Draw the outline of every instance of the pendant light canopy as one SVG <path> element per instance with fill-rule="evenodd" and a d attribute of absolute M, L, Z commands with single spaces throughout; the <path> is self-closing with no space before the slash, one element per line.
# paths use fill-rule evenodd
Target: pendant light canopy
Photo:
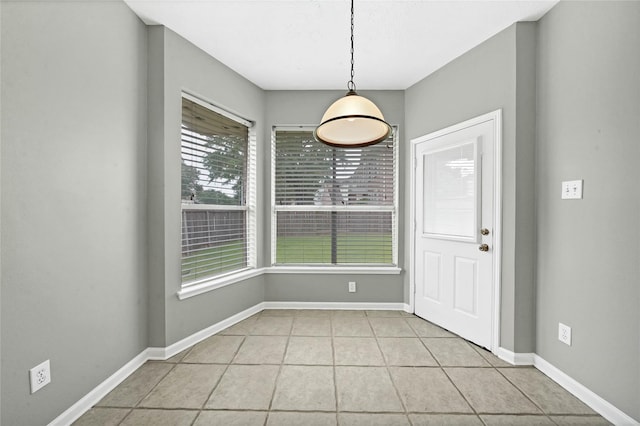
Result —
<path fill-rule="evenodd" d="M 348 93 L 343 97 L 334 102 L 327 110 L 322 118 L 321 123 L 314 131 L 314 136 L 317 140 L 330 146 L 350 148 L 369 146 L 380 142 L 386 139 L 392 131 L 391 127 L 385 120 L 379 108 L 370 100 L 357 94 L 355 90 L 354 75 L 354 0 L 351 0 L 351 78 L 347 85 Z"/>

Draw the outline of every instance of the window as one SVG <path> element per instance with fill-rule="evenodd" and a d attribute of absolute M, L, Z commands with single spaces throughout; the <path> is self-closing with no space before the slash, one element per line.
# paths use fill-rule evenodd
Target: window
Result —
<path fill-rule="evenodd" d="M 272 139 L 272 202 L 273 206 L 272 229 L 272 264 L 277 265 L 311 265 L 344 266 L 348 265 L 389 266 L 397 264 L 397 213 L 396 128 L 387 140 L 371 147 L 352 149 L 334 148 L 315 141 L 311 129 L 289 128 L 274 128 Z"/>
<path fill-rule="evenodd" d="M 186 285 L 244 270 L 255 266 L 255 138 L 251 123 L 183 93 L 182 106 L 181 156 L 182 255 L 182 285 Z"/>

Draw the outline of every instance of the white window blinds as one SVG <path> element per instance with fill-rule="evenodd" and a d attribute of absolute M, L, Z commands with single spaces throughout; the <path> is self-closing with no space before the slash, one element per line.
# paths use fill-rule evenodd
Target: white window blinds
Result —
<path fill-rule="evenodd" d="M 236 120 L 213 110 L 203 103 L 185 96 L 182 101 L 181 157 L 182 161 L 181 187 L 182 195 L 182 282 L 188 284 L 203 279 L 241 270 L 251 266 L 250 209 L 249 173 L 250 141 L 249 127 L 240 119 Z"/>
<path fill-rule="evenodd" d="M 396 265 L 396 145 L 393 134 L 388 140 L 367 148 L 347 149 L 329 147 L 314 140 L 312 130 L 286 129 L 276 128 L 273 137 L 273 194 L 274 214 L 273 223 L 275 239 L 273 246 L 275 251 L 273 264 L 334 265 Z"/>

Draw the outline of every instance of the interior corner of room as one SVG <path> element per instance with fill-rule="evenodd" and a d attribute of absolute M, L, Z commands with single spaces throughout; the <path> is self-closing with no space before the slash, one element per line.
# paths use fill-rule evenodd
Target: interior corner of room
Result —
<path fill-rule="evenodd" d="M 638 161 L 640 125 L 640 2 L 561 1 L 536 22 L 516 22 L 404 89 L 361 91 L 385 113 L 385 119 L 397 129 L 397 269 L 388 273 L 356 269 L 346 272 L 277 268 L 272 261 L 271 145 L 273 126 L 316 125 L 330 102 L 345 94 L 342 90 L 290 90 L 262 89 L 166 26 L 145 24 L 124 1 L 94 2 L 0 2 L 0 185 L 1 372 L 0 423 L 8 425 L 62 424 L 78 417 L 88 401 L 106 392 L 148 359 L 162 359 L 262 309 L 283 307 L 316 308 L 340 306 L 414 311 L 412 195 L 411 141 L 487 113 L 501 110 L 500 245 L 499 293 L 495 297 L 497 343 L 490 350 L 513 364 L 531 364 L 586 401 L 609 421 L 619 424 L 640 422 L 640 201 Z M 256 135 L 256 273 L 180 300 L 181 287 L 180 130 L 181 100 L 186 91 L 251 121 Z M 32 394 L 28 371 L 50 359 L 50 384 Z M 357 282 L 357 292 L 349 293 L 347 282 Z"/>

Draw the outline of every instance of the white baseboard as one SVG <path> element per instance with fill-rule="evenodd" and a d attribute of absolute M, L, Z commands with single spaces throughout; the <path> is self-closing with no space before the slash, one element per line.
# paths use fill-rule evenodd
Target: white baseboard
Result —
<path fill-rule="evenodd" d="M 496 356 L 513 365 L 532 365 L 540 371 L 587 405 L 603 417 L 615 425 L 638 425 L 638 422 L 590 390 L 583 385 L 560 370 L 536 354 L 534 353 L 516 353 L 501 347 L 495 353 Z"/>
<path fill-rule="evenodd" d="M 189 336 L 165 348 L 150 347 L 146 349 L 104 381 L 50 423 L 49 426 L 65 426 L 73 423 L 148 360 L 165 360 L 203 340 L 265 309 L 310 309 L 399 310 L 411 313 L 411 308 L 409 304 L 399 303 L 303 302 L 261 302 L 243 311 Z M 616 425 L 638 425 L 638 422 L 542 358 L 533 353 L 516 353 L 500 347 L 494 352 L 498 357 L 514 365 L 532 365 L 549 377 L 605 418 Z"/>
<path fill-rule="evenodd" d="M 515 353 L 511 351 L 501 347 L 496 350 L 494 354 L 501 359 L 513 365 L 523 366 L 526 365 L 534 365 L 534 358 L 535 354 L 531 353 Z"/>
<path fill-rule="evenodd" d="M 225 319 L 211 326 L 197 332 L 165 348 L 149 348 L 153 350 L 152 357 L 148 358 L 151 360 L 165 360 L 175 355 L 209 337 L 257 313 L 264 309 L 264 302 L 255 305 L 243 311 Z"/>
<path fill-rule="evenodd" d="M 264 309 L 313 309 L 336 310 L 394 310 L 407 311 L 408 304 L 400 303 L 377 303 L 355 302 L 277 302 L 269 301 L 264 303 L 263 301 Z"/>
<path fill-rule="evenodd" d="M 638 422 L 593 392 L 583 385 L 560 370 L 539 356 L 534 354 L 534 366 L 539 370 L 583 402 L 606 419 L 616 425 L 638 425 Z"/>
<path fill-rule="evenodd" d="M 68 409 L 61 414 L 48 425 L 51 426 L 66 426 L 71 424 L 83 415 L 87 411 L 104 397 L 117 386 L 146 362 L 149 358 L 149 349 L 146 349 L 138 355 L 100 384 Z"/>
<path fill-rule="evenodd" d="M 165 348 L 153 347 L 147 348 L 82 398 L 50 423 L 49 426 L 66 426 L 71 424 L 79 418 L 140 367 L 148 360 L 165 360 L 177 354 L 195 344 L 207 338 L 264 309 L 262 302 L 243 311 L 187 337 Z"/>

